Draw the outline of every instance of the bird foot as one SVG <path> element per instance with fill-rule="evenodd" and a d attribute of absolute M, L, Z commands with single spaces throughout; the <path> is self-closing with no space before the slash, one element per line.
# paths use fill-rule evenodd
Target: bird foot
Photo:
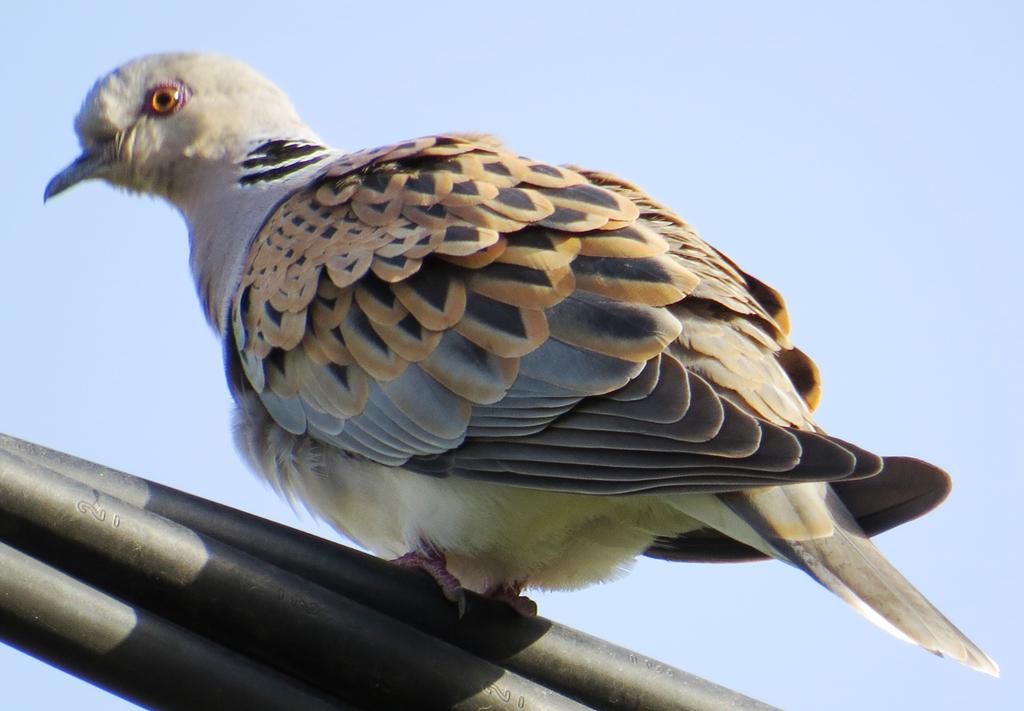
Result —
<path fill-rule="evenodd" d="M 428 544 L 423 546 L 424 550 L 412 551 L 390 561 L 403 568 L 420 570 L 429 574 L 436 582 L 445 598 L 456 604 L 459 618 L 464 616 L 466 609 L 467 601 L 465 591 L 460 582 L 447 568 L 445 555 Z"/>
<path fill-rule="evenodd" d="M 456 604 L 459 618 L 463 617 L 466 611 L 467 603 L 466 593 L 460 581 L 448 569 L 445 555 L 428 543 L 422 543 L 420 549 L 409 552 L 391 561 L 400 567 L 424 571 L 434 579 L 446 599 Z M 484 596 L 504 603 L 520 616 L 528 618 L 536 616 L 538 608 L 533 600 L 521 594 L 526 583 L 518 581 L 512 583 L 496 585 L 485 592 Z"/>
<path fill-rule="evenodd" d="M 538 611 L 536 602 L 521 593 L 525 585 L 522 581 L 509 584 L 498 585 L 488 590 L 485 594 L 489 598 L 503 602 L 519 615 L 524 618 L 535 617 Z"/>

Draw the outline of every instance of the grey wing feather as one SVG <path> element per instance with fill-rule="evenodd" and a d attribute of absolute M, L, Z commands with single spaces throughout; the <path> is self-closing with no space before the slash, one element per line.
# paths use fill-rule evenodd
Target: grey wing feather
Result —
<path fill-rule="evenodd" d="M 233 332 L 243 370 L 272 417 L 288 431 L 311 436 L 384 464 L 511 484 L 593 493 L 657 490 L 730 491 L 749 486 L 807 481 L 839 481 L 878 470 L 877 458 L 841 442 L 780 425 L 780 418 L 811 431 L 808 408 L 787 380 L 786 361 L 806 372 L 804 361 L 787 354 L 784 307 L 770 288 L 754 282 L 636 189 L 605 176 L 540 165 L 490 144 L 456 137 L 430 137 L 341 158 L 272 213 L 255 243 L 234 305 Z"/>

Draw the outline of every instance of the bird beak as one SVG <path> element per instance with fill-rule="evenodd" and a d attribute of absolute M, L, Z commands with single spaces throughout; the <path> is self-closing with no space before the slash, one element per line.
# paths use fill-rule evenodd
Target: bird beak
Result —
<path fill-rule="evenodd" d="M 51 179 L 45 188 L 44 197 L 44 202 L 82 181 L 93 178 L 104 177 L 104 173 L 116 160 L 116 153 L 113 142 L 100 144 L 86 150 L 75 160 Z"/>

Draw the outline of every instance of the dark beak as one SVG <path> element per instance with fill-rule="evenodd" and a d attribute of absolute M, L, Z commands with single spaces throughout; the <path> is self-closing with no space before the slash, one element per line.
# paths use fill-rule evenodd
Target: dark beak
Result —
<path fill-rule="evenodd" d="M 44 196 L 44 202 L 82 181 L 93 178 L 102 177 L 107 168 L 111 166 L 116 159 L 112 144 L 107 145 L 98 145 L 85 151 L 75 160 L 50 180 L 45 189 Z"/>

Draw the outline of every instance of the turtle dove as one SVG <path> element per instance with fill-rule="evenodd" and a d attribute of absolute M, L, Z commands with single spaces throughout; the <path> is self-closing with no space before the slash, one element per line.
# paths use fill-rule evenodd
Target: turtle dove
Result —
<path fill-rule="evenodd" d="M 490 135 L 435 135 L 353 153 L 330 148 L 301 120 L 283 92 L 241 61 L 204 53 L 147 55 L 98 80 L 75 121 L 83 153 L 46 186 L 47 199 L 90 177 L 164 198 L 179 209 L 189 226 L 192 272 L 209 322 L 223 342 L 230 387 L 237 403 L 236 438 L 249 462 L 286 497 L 297 500 L 372 552 L 429 570 L 453 599 L 464 587 L 507 600 L 524 612 L 524 588 L 573 588 L 616 577 L 640 554 L 679 560 L 740 560 L 773 556 L 801 569 L 882 627 L 931 651 L 995 675 L 998 668 L 890 565 L 867 537 L 922 514 L 940 502 L 950 487 L 945 472 L 916 459 L 877 456 L 824 433 L 811 418 L 820 390 L 814 363 L 789 342 L 789 318 L 780 295 L 698 237 L 671 209 L 616 175 L 550 164 L 516 154 Z"/>

